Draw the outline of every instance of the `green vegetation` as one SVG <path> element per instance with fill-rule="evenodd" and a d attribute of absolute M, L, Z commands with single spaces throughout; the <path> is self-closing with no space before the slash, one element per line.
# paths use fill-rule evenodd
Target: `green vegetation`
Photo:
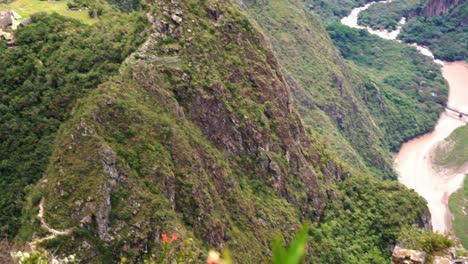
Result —
<path fill-rule="evenodd" d="M 304 224 L 299 232 L 295 237 L 290 244 L 288 248 L 283 248 L 283 242 L 281 238 L 277 238 L 274 242 L 272 251 L 273 259 L 272 264 L 282 264 L 286 263 L 291 264 L 299 264 L 304 257 L 308 239 L 309 235 L 308 230 L 309 232 L 309 224 Z"/>
<path fill-rule="evenodd" d="M 452 171 L 456 171 L 468 163 L 468 126 L 465 126 L 458 128 L 446 139 L 437 145 L 433 151 L 433 156 L 432 158 L 434 163 L 444 169 L 448 169 Z M 466 225 L 468 218 L 465 212 L 468 205 L 467 201 L 468 193 L 468 177 L 466 177 L 462 188 L 450 196 L 449 203 L 450 210 L 454 216 L 453 229 L 454 233 L 458 237 L 465 248 L 468 248 L 468 231 Z"/>
<path fill-rule="evenodd" d="M 54 14 L 32 15 L 33 24 L 16 31 L 16 49 L 9 49 L 4 41 L 0 43 L 0 83 L 0 158 L 1 188 L 9 191 L 1 194 L 1 233 L 14 238 L 19 244 L 50 235 L 37 218 L 39 202 L 44 198 L 45 220 L 52 228 L 63 230 L 72 229 L 72 233 L 45 240 L 38 245 L 63 258 L 75 254 L 78 262 L 103 263 L 172 260 L 191 263 L 205 261 L 208 249 L 230 248 L 235 263 L 265 263 L 273 258 L 278 262 L 299 261 L 306 249 L 305 261 L 316 263 L 389 263 L 389 246 L 395 244 L 403 227 L 419 224 L 426 211 L 425 200 L 396 182 L 381 181 L 375 178 L 395 178 L 389 152 L 406 138 L 426 130 L 433 117 L 430 111 L 438 112 L 437 102 L 445 98 L 445 87 L 436 66 L 414 66 L 427 63 L 411 49 L 395 49 L 372 62 L 367 62 L 358 54 L 372 49 L 370 36 L 348 34 L 341 41 L 362 40 L 364 44 L 354 49 L 341 43 L 340 50 L 351 62 L 345 62 L 317 19 L 305 13 L 297 1 L 272 0 L 262 6 L 247 0 L 246 10 L 258 23 L 253 23 L 229 2 L 210 0 L 162 1 L 145 6 L 138 1 L 115 1 L 124 12 L 146 7 L 144 11 L 105 17 L 92 26 Z M 406 58 L 392 70 L 383 62 L 398 52 L 413 58 Z M 303 220 L 312 222 L 308 235 L 305 227 L 294 240 Z M 143 13 L 148 13 L 155 34 L 146 34 L 149 30 Z M 269 36 L 279 62 L 262 35 L 262 30 Z M 271 243 L 279 234 L 290 247 L 282 248 L 282 242 Z M 74 1 L 67 4 L 90 7 L 88 1 Z M 180 15 L 168 19 L 167 10 Z M 291 103 L 289 87 L 297 103 Z M 393 139 L 388 146 L 383 139 L 387 137 Z M 402 117 L 414 113 L 417 118 Z M 307 239 L 313 243 L 304 249 Z M 148 37 L 142 48 L 134 51 Z M 340 28 L 328 28 L 338 33 Z"/>
<path fill-rule="evenodd" d="M 304 14 L 295 1 L 271 1 L 267 4 L 253 3 L 247 7 L 251 16 L 258 22 L 271 41 L 288 81 L 293 88 L 293 95 L 305 126 L 325 137 L 332 145 L 342 159 L 364 170 L 370 170 L 378 177 L 395 179 L 390 152 L 396 151 L 401 143 L 433 128 L 447 96 L 447 86 L 440 72 L 440 68 L 414 49 L 380 39 L 365 32 L 349 28 L 336 22 L 339 18 L 321 17 L 328 22 L 327 30 L 348 63 L 342 60 L 316 18 Z M 314 13 L 325 15 L 336 11 L 337 5 L 323 3 L 319 1 L 308 1 Z M 348 11 L 353 7 L 364 3 L 355 1 L 337 1 Z"/>
<path fill-rule="evenodd" d="M 313 130 L 314 123 L 309 123 L 307 134 L 289 96 L 288 87 L 275 58 L 257 27 L 228 2 L 184 1 L 178 7 L 184 15 L 181 27 L 174 21 L 160 28 L 160 35 L 152 34 L 144 49 L 126 59 L 118 74 L 79 98 L 56 135 L 54 146 L 43 180 L 29 189 L 17 241 L 28 241 L 33 235 L 44 237 L 37 219 L 37 207 L 41 196 L 45 199 L 45 218 L 48 224 L 57 229 L 74 228 L 71 236 L 60 236 L 40 244 L 61 257 L 76 253 L 77 259 L 92 263 L 111 263 L 124 259 L 131 263 L 166 251 L 162 234 L 177 234 L 181 241 L 192 241 L 185 252 L 195 257 L 194 262 L 204 261 L 209 248 L 230 248 L 237 263 L 265 263 L 274 255 L 269 246 L 279 233 L 289 245 L 304 219 L 314 222 L 309 234 L 314 240 L 308 258 L 315 263 L 329 263 L 335 259 L 349 258 L 351 263 L 358 263 L 360 254 L 366 254 L 366 260 L 375 259 L 377 263 L 388 262 L 389 251 L 387 246 L 394 243 L 401 227 L 416 224 L 426 209 L 424 200 L 396 182 L 381 182 L 342 162 L 319 133 Z M 336 61 L 342 62 L 317 20 L 309 27 Z M 155 18 L 164 19 L 163 11 L 170 7 L 170 1 L 160 1 L 159 5 L 152 6 L 151 13 Z M 340 93 L 332 90 L 333 98 L 319 97 L 329 108 Z M 339 82 L 347 79 L 333 72 L 331 81 L 339 91 Z M 323 85 L 320 92 L 325 92 L 331 87 Z M 315 54 L 326 51 L 313 47 Z M 338 69 L 345 64 L 337 64 L 331 67 Z M 221 14 L 223 23 L 215 23 Z M 320 85 L 321 74 L 315 80 Z M 328 68 L 320 68 L 325 74 Z"/>
<path fill-rule="evenodd" d="M 351 65 L 371 79 L 361 90 L 361 94 L 365 99 L 366 105 L 370 108 L 376 123 L 385 133 L 388 146 L 392 151 L 396 151 L 401 143 L 415 136 L 423 133 L 431 129 L 437 120 L 447 97 L 447 86 L 440 72 L 440 66 L 432 63 L 431 59 L 420 54 L 415 48 L 404 46 L 395 42 L 383 40 L 362 30 L 356 30 L 334 22 L 327 27 L 328 32 L 345 59 L 353 62 Z"/>
<path fill-rule="evenodd" d="M 5 48 L 4 42 L 0 40 L 0 120 L 0 189 L 9 191 L 0 193 L 0 233 L 4 236 L 16 235 L 19 224 L 19 219 L 23 204 L 23 189 L 41 178 L 49 161 L 56 132 L 61 124 L 69 118 L 71 110 L 76 100 L 84 96 L 91 90 L 117 72 L 122 62 L 143 40 L 142 32 L 146 24 L 144 18 L 136 14 L 127 15 L 101 22 L 94 27 L 84 25 L 75 20 L 68 19 L 56 14 L 38 14 L 32 16 L 33 23 L 27 27 L 21 28 L 15 33 L 17 47 L 13 49 Z"/>
<path fill-rule="evenodd" d="M 468 1 L 461 1 L 460 5 L 452 9 L 447 13 L 441 16 L 436 16 L 427 18 L 419 16 L 409 21 L 404 27 L 402 32 L 399 36 L 399 38 L 406 42 L 411 43 L 415 42 L 421 45 L 428 46 L 431 50 L 436 58 L 448 61 L 464 60 L 468 58 L 468 28 L 466 25 L 466 17 L 468 17 Z"/>
<path fill-rule="evenodd" d="M 36 188 L 44 192 L 47 222 L 58 229 L 78 225 L 84 217 L 102 212 L 106 199 L 110 199 L 109 234 L 120 239 L 108 241 L 98 227 L 103 225 L 99 218 L 73 232 L 73 239 L 48 241 L 43 246 L 62 254 L 73 251 L 85 242 L 92 246 L 79 250 L 77 257 L 94 256 L 91 262 L 108 263 L 125 257 L 131 262 L 140 257 L 144 247 L 157 256 L 163 251 L 160 238 L 153 234 L 177 232 L 183 240 L 193 238 L 197 252 L 207 252 L 208 248 L 226 245 L 236 253 L 235 258 L 260 263 L 267 259 L 268 246 L 275 234 L 283 232 L 288 241 L 300 224 L 300 212 L 309 217 L 317 213 L 325 199 L 319 179 L 332 177 L 331 169 L 343 174 L 341 166 L 319 148 L 312 148 L 296 114 L 288 111 L 286 87 L 277 74 L 277 68 L 258 34 L 238 11 L 229 7 L 220 7 L 226 24 L 220 27 L 212 25 L 204 8 L 197 14 L 190 10 L 201 6 L 188 4 L 180 7 L 184 12 L 186 21 L 196 20 L 200 24 L 191 26 L 191 43 L 183 35 L 171 36 L 176 41 L 151 42 L 154 46 L 137 56 L 143 60 L 132 57 L 121 68 L 121 74 L 108 81 L 80 102 L 72 116 L 61 129 L 56 141 L 55 150 L 46 174 L 47 184 L 40 182 Z M 28 209 L 24 213 L 22 237 L 27 238 L 35 219 L 34 210 Z M 109 185 L 110 177 L 100 161 L 104 159 L 119 172 L 114 184 Z M 290 128 L 301 141 L 301 145 L 287 144 L 294 141 Z M 178 63 L 164 63 L 167 57 L 178 58 Z M 154 15 L 162 17 L 162 9 L 155 8 Z M 231 90 L 226 88 L 226 80 L 230 81 Z M 287 162 L 294 162 L 298 167 L 290 167 Z M 276 172 L 283 181 L 277 182 Z M 283 149 L 290 153 L 287 159 Z M 31 209 L 38 204 L 31 202 Z"/>
<path fill-rule="evenodd" d="M 455 170 L 461 167 L 468 162 L 468 127 L 466 125 L 457 129 L 446 139 L 437 146 L 434 151 L 434 155 L 433 159 L 436 164 L 443 167 Z"/>
<path fill-rule="evenodd" d="M 84 23 L 91 24 L 97 21 L 91 18 L 86 11 L 73 11 L 69 9 L 66 0 L 54 1 L 28 0 L 15 0 L 8 4 L 0 3 L 0 9 L 4 9 L 3 8 L 15 11 L 22 16 L 22 19 L 28 17 L 29 17 L 33 14 L 41 12 L 54 13 L 58 13 L 63 16 L 76 19 Z"/>
<path fill-rule="evenodd" d="M 300 5 L 295 1 L 283 1 L 273 0 L 266 5 L 253 3 L 246 9 L 259 24 L 272 41 L 273 47 L 283 68 L 288 82 L 293 89 L 293 95 L 300 114 L 307 128 L 325 137 L 342 159 L 363 170 L 374 169 L 377 177 L 388 178 L 395 178 L 390 157 L 382 140 L 384 136 L 381 130 L 373 124 L 373 118 L 365 106 L 357 87 L 362 86 L 362 79 L 348 68 L 317 19 L 305 13 Z"/>
<path fill-rule="evenodd" d="M 381 181 L 365 177 L 352 177 L 338 184 L 339 191 L 326 207 L 321 223 L 311 229 L 312 263 L 390 263 L 390 253 L 388 246 L 396 244 L 401 233 L 412 219 L 421 215 L 427 210 L 425 206 L 426 202 L 413 191 L 408 190 L 396 182 Z"/>
<path fill-rule="evenodd" d="M 91 17 L 92 13 L 95 9 L 98 13 L 109 12 L 107 4 L 110 4 L 116 7 L 121 11 L 126 12 L 130 12 L 138 10 L 142 5 L 140 0 L 101 0 L 97 1 L 93 0 L 68 0 L 67 4 L 69 8 L 88 9 Z"/>
<path fill-rule="evenodd" d="M 426 263 L 431 263 L 433 257 L 441 253 L 445 250 L 453 246 L 454 246 L 454 242 L 448 238 L 448 236 L 438 233 L 413 227 L 409 228 L 407 227 L 401 231 L 401 234 L 398 240 L 404 247 L 410 249 L 423 251 L 427 253 Z"/>
<path fill-rule="evenodd" d="M 57 13 L 65 17 L 75 19 L 86 24 L 92 24 L 97 22 L 97 17 L 104 18 L 110 18 L 118 15 L 117 10 L 119 9 L 124 12 L 131 12 L 139 9 L 141 5 L 140 0 L 60 0 L 54 1 L 32 0 L 15 0 L 8 4 L 0 3 L 0 9 L 5 9 L 12 10 L 21 15 L 21 20 L 34 14 L 43 12 L 51 14 L 53 13 Z"/>
<path fill-rule="evenodd" d="M 466 224 L 468 221 L 468 216 L 466 213 L 468 206 L 468 176 L 465 175 L 464 185 L 461 189 L 451 195 L 449 200 L 449 204 L 450 210 L 454 217 L 453 226 L 453 230 L 455 234 L 460 240 L 464 248 L 468 248 L 468 229 Z"/>
<path fill-rule="evenodd" d="M 343 17 L 347 16 L 353 8 L 359 7 L 364 5 L 369 2 L 371 2 L 374 0 L 305 0 L 304 2 L 307 10 L 312 12 L 319 17 L 326 23 L 333 22 L 337 22 Z"/>
<path fill-rule="evenodd" d="M 462 0 L 460 5 L 451 9 L 445 15 L 426 18 L 421 15 L 410 19 L 404 26 L 399 38 L 408 43 L 417 43 L 424 46 L 428 46 L 437 58 L 448 61 L 463 60 L 467 59 L 468 45 L 468 29 L 464 24 L 464 20 L 468 15 L 468 2 Z M 368 9 L 360 13 L 359 20 L 360 24 L 367 25 L 379 29 L 395 29 L 400 19 L 404 16 L 414 16 L 421 12 L 425 1 L 419 0 L 396 0 L 389 3 L 378 3 L 374 4 Z M 317 0 L 305 0 L 305 8 L 318 15 L 325 24 L 339 21 L 339 19 L 349 14 L 352 9 L 356 7 L 361 6 L 370 1 L 358 0 L 335 0 L 331 1 Z"/>
<path fill-rule="evenodd" d="M 376 3 L 372 5 L 366 10 L 365 10 L 359 14 L 358 21 L 359 24 L 365 26 L 369 26 L 375 29 L 381 29 L 394 30 L 396 29 L 401 18 L 408 16 L 409 13 L 417 13 L 421 8 L 426 1 L 427 0 L 395 0 L 389 3 Z"/>

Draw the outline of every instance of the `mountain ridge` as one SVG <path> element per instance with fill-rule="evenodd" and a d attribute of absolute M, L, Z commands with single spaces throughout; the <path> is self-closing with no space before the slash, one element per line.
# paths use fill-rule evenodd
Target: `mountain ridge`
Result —
<path fill-rule="evenodd" d="M 145 43 L 120 66 L 119 72 L 79 99 L 56 134 L 53 152 L 43 178 L 34 186 L 28 187 L 20 231 L 16 238 L 19 243 L 49 236 L 37 217 L 43 200 L 44 220 L 52 229 L 65 230 L 72 228 L 72 233 L 43 241 L 37 245 L 61 256 L 75 254 L 81 261 L 93 263 L 113 263 L 122 260 L 141 262 L 163 253 L 162 234 L 176 233 L 182 240 L 174 246 L 178 249 L 170 258 L 194 262 L 201 261 L 209 248 L 230 248 L 235 260 L 244 263 L 267 263 L 271 252 L 269 244 L 276 234 L 282 234 L 288 242 L 303 221 L 314 221 L 310 234 L 312 241 L 307 260 L 317 263 L 336 260 L 357 263 L 363 260 L 389 260 L 389 246 L 394 244 L 402 227 L 413 224 L 428 227 L 426 202 L 416 194 L 395 182 L 377 180 L 371 177 L 391 172 L 389 158 L 377 151 L 378 158 L 386 161 L 385 171 L 370 171 L 355 150 L 349 149 L 352 157 L 343 161 L 338 148 L 330 145 L 324 134 L 333 131 L 346 144 L 351 145 L 339 129 L 327 130 L 338 123 L 338 114 L 358 106 L 351 103 L 334 108 L 333 97 L 317 99 L 321 92 L 338 96 L 348 92 L 357 97 L 354 85 L 347 84 L 348 74 L 342 59 L 318 20 L 307 16 L 297 1 L 290 2 L 291 13 L 307 18 L 306 26 L 300 30 L 315 32 L 317 43 L 329 52 L 326 57 L 316 60 L 329 65 L 317 67 L 322 74 L 312 71 L 312 79 L 301 79 L 292 75 L 294 67 L 279 59 L 262 33 L 264 24 L 252 21 L 228 1 L 171 1 L 161 0 L 151 4 L 146 11 L 151 30 Z M 311 119 L 325 120 L 321 133 L 310 120 L 302 122 L 307 107 L 313 107 L 321 116 L 310 115 Z M 304 103 L 294 100 L 291 92 L 311 94 Z M 307 90 L 301 82 L 319 83 L 322 91 Z M 322 50 L 313 46 L 310 50 L 312 57 L 321 55 Z M 366 114 L 359 118 L 371 126 L 370 115 Z M 328 71 L 335 67 L 342 68 L 338 75 Z M 342 123 L 353 126 L 351 117 Z M 326 83 L 320 84 L 321 78 L 328 75 Z M 354 134 L 362 138 L 367 134 Z"/>

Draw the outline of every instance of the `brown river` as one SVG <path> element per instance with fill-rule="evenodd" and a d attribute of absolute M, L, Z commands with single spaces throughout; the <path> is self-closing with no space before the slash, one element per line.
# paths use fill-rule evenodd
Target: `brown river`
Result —
<path fill-rule="evenodd" d="M 456 114 L 445 111 L 440 117 L 433 131 L 424 135 L 413 139 L 402 145 L 399 151 L 394 157 L 394 165 L 399 176 L 398 180 L 409 188 L 413 189 L 428 201 L 428 206 L 431 214 L 433 230 L 438 232 L 445 233 L 451 230 L 452 218 L 448 205 L 448 200 L 449 196 L 463 185 L 464 175 L 468 173 L 468 165 L 456 172 L 442 171 L 434 167 L 431 160 L 431 153 L 435 146 L 446 138 L 457 128 L 467 124 L 467 118 L 461 120 Z M 456 62 L 443 62 L 439 60 L 433 60 L 437 63 L 442 65 L 442 73 L 449 85 L 449 96 L 447 105 L 464 113 L 468 113 L 468 66 L 464 61 Z M 395 40 L 400 32 L 402 26 L 405 22 L 404 18 L 400 21 L 400 25 L 396 31 L 374 30 L 357 25 L 357 21 L 359 13 L 367 8 L 375 2 L 363 6 L 355 9 L 346 17 L 341 20 L 342 23 L 354 28 L 365 29 L 371 33 L 390 40 Z M 430 50 L 426 48 L 413 44 L 422 54 L 434 58 Z M 391 1 L 381 1 L 387 3 Z"/>
<path fill-rule="evenodd" d="M 401 149 L 395 157 L 395 167 L 399 175 L 399 181 L 408 187 L 413 189 L 427 200 L 429 209 L 431 213 L 432 222 L 434 231 L 438 231 L 444 233 L 451 230 L 452 217 L 448 207 L 448 197 L 459 188 L 463 185 L 464 174 L 468 173 L 468 169 L 466 165 L 464 170 L 456 172 L 442 171 L 435 169 L 431 161 L 431 151 L 437 144 L 450 135 L 452 131 L 461 126 L 466 125 L 466 121 L 464 121 L 455 115 L 445 112 L 441 115 L 433 131 L 422 136 L 414 139 L 402 145 Z M 442 69 L 443 74 L 450 86 L 448 104 L 452 107 L 465 112 L 468 108 L 468 66 L 463 62 L 447 63 L 446 61 Z"/>

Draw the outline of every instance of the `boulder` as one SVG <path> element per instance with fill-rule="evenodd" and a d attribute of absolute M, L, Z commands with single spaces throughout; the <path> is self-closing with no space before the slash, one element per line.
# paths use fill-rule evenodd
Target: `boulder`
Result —
<path fill-rule="evenodd" d="M 13 18 L 13 16 L 11 12 L 7 10 L 0 10 L 0 29 L 6 29 L 12 26 L 13 22 L 12 16 Z"/>
<path fill-rule="evenodd" d="M 183 20 L 181 17 L 174 14 L 175 15 L 171 15 L 173 16 L 171 17 L 173 21 L 177 23 L 177 24 L 181 24 Z"/>
<path fill-rule="evenodd" d="M 452 264 L 452 261 L 446 256 L 436 256 L 434 259 L 433 264 Z"/>
<path fill-rule="evenodd" d="M 392 264 L 424 264 L 426 259 L 426 253 L 422 251 L 412 250 L 402 248 L 398 246 L 396 246 L 393 251 L 392 258 Z"/>

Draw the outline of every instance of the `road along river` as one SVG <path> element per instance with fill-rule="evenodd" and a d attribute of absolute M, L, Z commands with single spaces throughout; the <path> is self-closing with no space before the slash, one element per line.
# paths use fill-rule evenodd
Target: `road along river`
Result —
<path fill-rule="evenodd" d="M 467 119 L 461 119 L 455 114 L 447 112 L 442 113 L 433 131 L 411 140 L 401 146 L 400 151 L 394 156 L 394 166 L 399 175 L 399 181 L 409 188 L 413 189 L 427 200 L 429 209 L 431 213 L 433 229 L 438 232 L 445 233 L 451 230 L 452 217 L 448 207 L 448 200 L 449 196 L 463 185 L 464 175 L 468 173 L 468 166 L 464 166 L 464 169 L 456 172 L 442 171 L 434 167 L 431 160 L 431 151 L 436 145 L 447 137 L 457 128 L 467 124 Z M 449 85 L 449 91 L 448 106 L 461 112 L 468 113 L 468 66 L 464 61 L 456 62 L 443 62 L 439 60 L 433 61 L 442 65 L 442 73 Z M 405 18 L 400 19 L 400 26 L 394 31 L 376 30 L 358 25 L 357 21 L 360 12 L 377 2 L 373 2 L 361 7 L 355 9 L 346 17 L 341 20 L 342 23 L 353 28 L 364 29 L 377 36 L 390 40 L 396 40 L 397 37 L 401 30 L 401 26 L 406 22 Z M 413 44 L 421 53 L 434 59 L 431 51 L 425 47 L 420 46 Z M 391 1 L 380 1 L 386 4 Z"/>

